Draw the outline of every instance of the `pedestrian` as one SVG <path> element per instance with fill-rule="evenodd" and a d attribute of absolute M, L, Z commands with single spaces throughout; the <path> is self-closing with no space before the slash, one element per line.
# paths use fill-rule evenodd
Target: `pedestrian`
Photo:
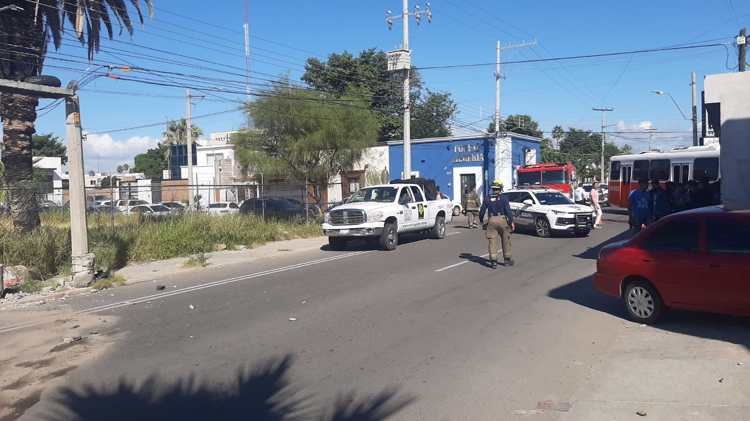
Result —
<path fill-rule="evenodd" d="M 573 192 L 574 200 L 575 203 L 581 205 L 585 205 L 586 203 L 585 199 L 586 193 L 584 188 L 579 184 L 577 184 L 576 187 Z"/>
<path fill-rule="evenodd" d="M 600 182 L 594 182 L 592 187 L 591 194 L 591 205 L 595 211 L 595 215 L 594 229 L 602 229 L 602 218 L 603 214 L 600 202 L 599 190 L 600 186 Z"/>
<path fill-rule="evenodd" d="M 638 232 L 644 228 L 649 221 L 649 218 L 651 214 L 651 195 L 648 189 L 648 184 L 647 180 L 640 180 L 638 189 L 631 192 L 629 196 L 629 211 L 632 230 Z"/>
<path fill-rule="evenodd" d="M 503 185 L 500 180 L 495 180 L 491 187 L 491 195 L 482 203 L 479 216 L 480 222 L 484 225 L 484 216 L 488 213 L 488 222 L 486 226 L 486 237 L 489 243 L 489 255 L 490 263 L 493 269 L 497 267 L 498 253 L 498 237 L 502 244 L 502 250 L 504 261 L 504 266 L 513 266 L 511 238 L 511 232 L 515 230 L 515 225 L 513 222 L 513 216 L 509 201 L 506 196 L 502 195 Z"/>
<path fill-rule="evenodd" d="M 698 205 L 699 201 L 698 183 L 694 179 L 687 182 L 687 192 L 686 196 L 687 198 L 686 209 L 691 209 L 696 208 L 701 206 Z"/>
<path fill-rule="evenodd" d="M 651 207 L 652 211 L 650 221 L 655 222 L 671 213 L 671 201 L 666 191 L 661 186 L 660 182 L 657 180 L 651 180 Z"/>
<path fill-rule="evenodd" d="M 478 214 L 480 207 L 480 201 L 475 189 L 467 185 L 465 187 L 464 202 L 463 204 L 464 212 L 467 217 L 467 225 L 470 229 L 479 227 L 478 220 Z"/>

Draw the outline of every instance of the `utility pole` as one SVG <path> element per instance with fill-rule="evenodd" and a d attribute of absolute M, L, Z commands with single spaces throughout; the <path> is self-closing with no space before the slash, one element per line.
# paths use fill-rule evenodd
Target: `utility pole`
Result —
<path fill-rule="evenodd" d="M 652 127 L 646 129 L 645 130 L 649 132 L 649 144 L 648 151 L 652 151 L 653 149 L 653 133 L 659 129 Z"/>
<path fill-rule="evenodd" d="M 746 52 L 748 41 L 747 32 L 747 28 L 742 28 L 739 33 L 736 39 L 736 43 L 739 49 L 738 54 L 739 65 L 738 67 L 740 73 L 746 71 Z"/>
<path fill-rule="evenodd" d="M 410 121 L 410 73 L 411 63 L 409 43 L 409 17 L 414 15 L 417 25 L 420 24 L 423 12 L 426 16 L 430 24 L 432 20 L 431 4 L 427 3 L 424 13 L 417 4 L 414 12 L 409 12 L 409 7 L 408 0 L 403 0 L 402 13 L 399 15 L 392 15 L 390 10 L 386 12 L 386 22 L 390 31 L 395 19 L 402 19 L 403 32 L 402 49 L 397 51 L 388 53 L 388 70 L 392 71 L 397 70 L 402 70 L 406 73 L 403 83 L 404 110 L 403 133 L 404 162 L 403 167 L 403 178 L 407 179 L 411 178 L 411 144 Z"/>
<path fill-rule="evenodd" d="M 604 184 L 605 174 L 605 157 L 604 152 L 606 136 L 606 122 L 605 113 L 608 112 L 614 111 L 614 108 L 608 107 L 602 107 L 596 108 L 596 107 L 591 109 L 595 111 L 601 112 L 601 156 L 600 165 L 601 167 L 600 182 Z"/>
<path fill-rule="evenodd" d="M 188 201 L 190 210 L 194 210 L 193 177 L 193 164 L 192 141 L 193 143 L 192 134 L 192 98 L 191 90 L 187 89 L 186 93 L 187 97 L 186 110 L 186 126 L 187 148 L 187 154 L 188 186 L 189 196 Z"/>
<path fill-rule="evenodd" d="M 249 104 L 251 100 L 251 54 L 250 41 L 249 18 L 249 0 L 245 0 L 244 21 L 243 27 L 244 39 L 245 70 L 245 78 L 247 102 Z M 249 113 L 247 113 L 247 124 L 249 130 L 252 124 L 252 119 Z"/>
<path fill-rule="evenodd" d="M 693 70 L 691 73 L 691 86 L 692 108 L 692 120 L 693 142 L 693 146 L 699 146 L 698 129 L 697 116 L 697 112 L 696 95 L 697 97 L 696 88 L 696 74 Z"/>
<path fill-rule="evenodd" d="M 535 40 L 531 42 L 523 42 L 516 44 L 509 44 L 502 46 L 499 40 L 496 43 L 496 68 L 495 75 L 496 83 L 495 126 L 495 135 L 498 139 L 503 131 L 500 129 L 501 115 L 501 110 L 500 106 L 501 102 L 501 81 L 504 77 L 501 72 L 501 54 L 503 50 L 530 47 L 537 45 L 537 41 Z"/>

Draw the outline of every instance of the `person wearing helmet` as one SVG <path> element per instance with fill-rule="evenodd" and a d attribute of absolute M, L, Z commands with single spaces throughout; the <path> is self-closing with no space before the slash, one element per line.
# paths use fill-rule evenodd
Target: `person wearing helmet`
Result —
<path fill-rule="evenodd" d="M 478 214 L 480 207 L 480 200 L 474 188 L 466 183 L 465 187 L 464 198 L 463 196 L 464 202 L 462 205 L 464 209 L 464 213 L 467 217 L 467 222 L 468 228 L 478 228 L 477 219 L 478 221 Z"/>
<path fill-rule="evenodd" d="M 489 243 L 489 255 L 490 263 L 493 269 L 497 267 L 498 251 L 498 237 L 502 245 L 502 250 L 505 266 L 513 266 L 514 262 L 512 258 L 512 248 L 510 235 L 515 229 L 511 207 L 507 197 L 502 195 L 503 185 L 500 180 L 495 180 L 491 187 L 491 194 L 482 204 L 479 217 L 480 223 L 484 224 L 484 216 L 488 213 L 488 222 L 486 226 L 486 237 Z"/>

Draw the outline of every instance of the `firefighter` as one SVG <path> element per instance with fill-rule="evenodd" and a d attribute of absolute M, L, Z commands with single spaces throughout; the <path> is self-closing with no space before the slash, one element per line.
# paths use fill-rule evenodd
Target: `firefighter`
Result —
<path fill-rule="evenodd" d="M 514 262 L 512 258 L 511 232 L 515 230 L 512 211 L 507 197 L 502 195 L 503 185 L 500 180 L 495 180 L 491 187 L 491 195 L 482 203 L 479 216 L 481 224 L 484 224 L 484 217 L 486 212 L 488 215 L 488 222 L 485 226 L 486 234 L 489 244 L 489 255 L 490 263 L 493 269 L 497 267 L 498 251 L 498 236 L 502 244 L 502 250 L 504 261 L 504 266 L 513 266 Z"/>
<path fill-rule="evenodd" d="M 464 201 L 463 206 L 465 215 L 467 216 L 467 222 L 468 228 L 478 228 L 479 226 L 477 222 L 478 218 L 478 214 L 480 207 L 480 201 L 475 189 L 467 184 L 465 187 Z"/>

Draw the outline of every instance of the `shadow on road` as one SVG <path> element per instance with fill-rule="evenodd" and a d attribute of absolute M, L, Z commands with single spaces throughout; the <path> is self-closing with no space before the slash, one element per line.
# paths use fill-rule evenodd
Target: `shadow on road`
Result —
<path fill-rule="evenodd" d="M 225 386 L 219 386 L 198 382 L 193 375 L 171 383 L 161 382 L 155 374 L 138 385 L 121 379 L 117 385 L 107 388 L 88 385 L 81 388 L 66 387 L 53 394 L 53 405 L 40 419 L 51 421 L 74 420 L 89 421 L 97 420 L 120 421 L 204 420 L 302 421 L 306 420 L 327 421 L 384 421 L 415 401 L 412 397 L 398 395 L 396 389 L 387 389 L 375 395 L 364 398 L 357 398 L 354 393 L 339 396 L 330 407 L 314 407 L 312 397 L 291 386 L 288 373 L 294 360 L 290 355 L 280 359 L 270 360 L 251 369 L 240 370 L 236 378 Z"/>
<path fill-rule="evenodd" d="M 343 251 L 359 251 L 382 250 L 376 237 L 371 238 L 354 238 L 348 241 Z M 420 241 L 429 241 L 432 239 L 423 234 L 417 233 L 406 233 L 402 234 L 399 234 L 398 241 L 398 245 L 404 245 Z M 334 251 L 326 244 L 321 246 L 320 250 L 325 251 Z"/>
<path fill-rule="evenodd" d="M 670 311 L 665 314 L 663 319 L 654 328 L 676 333 L 737 344 L 750 350 L 750 318 L 746 318 L 686 311 Z M 548 296 L 555 299 L 570 301 L 579 305 L 624 319 L 628 319 L 622 302 L 616 298 L 608 296 L 598 292 L 593 285 L 593 276 L 588 276 L 549 291 Z"/>
<path fill-rule="evenodd" d="M 491 267 L 491 261 L 483 257 L 474 255 L 470 253 L 460 253 L 459 258 L 467 260 L 481 265 L 487 267 Z"/>
<path fill-rule="evenodd" d="M 581 253 L 572 256 L 583 259 L 594 260 L 598 260 L 599 253 L 602 248 L 607 245 L 615 242 L 627 240 L 632 238 L 633 234 L 631 230 L 626 230 L 613 237 L 612 237 L 601 243 L 593 247 L 588 248 L 588 249 Z"/>

